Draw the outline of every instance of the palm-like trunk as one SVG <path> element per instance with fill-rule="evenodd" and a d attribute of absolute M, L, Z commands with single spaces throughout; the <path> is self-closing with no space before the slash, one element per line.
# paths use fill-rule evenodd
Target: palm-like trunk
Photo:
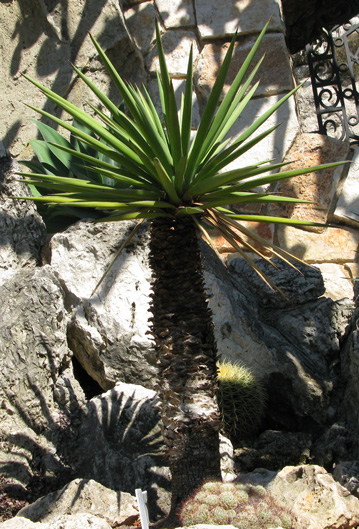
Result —
<path fill-rule="evenodd" d="M 162 405 L 161 413 L 164 439 L 167 449 L 172 479 L 172 496 L 171 513 L 174 514 L 179 503 L 204 481 L 210 478 L 220 479 L 219 432 L 221 424 L 216 395 L 217 381 L 216 361 L 217 353 L 211 314 L 207 304 L 205 295 L 201 260 L 196 230 L 193 220 L 187 216 L 178 219 L 160 218 L 152 221 L 150 249 L 150 263 L 153 271 L 152 318 L 152 331 L 155 341 L 159 371 L 159 395 Z"/>

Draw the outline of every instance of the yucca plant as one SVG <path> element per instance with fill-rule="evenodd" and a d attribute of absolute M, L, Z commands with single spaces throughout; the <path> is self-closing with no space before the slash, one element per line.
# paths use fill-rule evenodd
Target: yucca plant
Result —
<path fill-rule="evenodd" d="M 99 56 L 117 88 L 126 107 L 126 112 L 120 109 L 105 95 L 75 66 L 75 71 L 99 99 L 102 108 L 92 106 L 94 118 L 36 81 L 25 76 L 52 101 L 76 120 L 81 126 L 72 125 L 40 109 L 30 107 L 71 133 L 77 144 L 70 144 L 56 135 L 55 141 L 46 138 L 49 150 L 56 156 L 86 171 L 80 178 L 68 173 L 58 176 L 45 171 L 22 173 L 27 183 L 51 191 L 50 195 L 33 197 L 34 202 L 92 209 L 102 212 L 102 222 L 150 219 L 150 263 L 153 273 L 151 330 L 157 354 L 159 373 L 159 396 L 162 402 L 161 416 L 172 478 L 172 514 L 180 502 L 205 480 L 220 479 L 219 434 L 221 423 L 216 395 L 217 385 L 217 353 L 210 310 L 207 305 L 199 247 L 198 232 L 209 242 L 209 229 L 216 228 L 256 270 L 268 282 L 249 255 L 248 250 L 264 257 L 263 248 L 287 261 L 290 255 L 262 239 L 239 222 L 248 220 L 296 225 L 315 224 L 310 222 L 236 213 L 230 210 L 229 206 L 249 203 L 292 202 L 297 200 L 253 190 L 258 187 L 300 174 L 326 168 L 330 165 L 272 173 L 285 165 L 268 161 L 226 171 L 227 166 L 274 131 L 276 126 L 256 135 L 256 131 L 296 90 L 289 92 L 232 143 L 227 140 L 229 131 L 253 96 L 259 83 L 252 83 L 262 60 L 249 69 L 269 24 L 264 28 L 223 99 L 222 92 L 235 44 L 235 36 L 230 44 L 205 108 L 195 137 L 191 142 L 192 104 L 192 51 L 189 57 L 185 91 L 179 113 L 176 106 L 175 93 L 167 68 L 158 25 L 156 29 L 160 69 L 158 80 L 163 116 L 158 114 L 148 91 L 124 82 L 95 39 L 91 37 Z"/>

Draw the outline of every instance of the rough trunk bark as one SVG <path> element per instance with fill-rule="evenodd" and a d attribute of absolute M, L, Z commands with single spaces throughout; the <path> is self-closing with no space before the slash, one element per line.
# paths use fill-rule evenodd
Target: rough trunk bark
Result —
<path fill-rule="evenodd" d="M 213 330 L 212 316 L 207 304 L 204 288 L 202 266 L 196 230 L 192 218 L 186 217 L 177 219 L 158 218 L 153 221 L 151 230 L 150 255 L 150 263 L 153 271 L 152 318 L 152 332 L 155 342 L 159 372 L 159 395 L 162 405 L 161 413 L 163 425 L 163 433 L 168 455 L 170 468 L 172 475 L 172 494 L 171 513 L 174 514 L 179 503 L 204 481 L 210 479 L 221 479 L 219 449 L 219 431 L 221 424 L 216 394 L 217 384 L 217 372 L 216 365 L 217 353 Z"/>

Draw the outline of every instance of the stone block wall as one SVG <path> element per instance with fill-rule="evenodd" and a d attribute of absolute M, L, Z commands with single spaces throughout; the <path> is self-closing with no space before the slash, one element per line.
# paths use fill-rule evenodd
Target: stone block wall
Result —
<path fill-rule="evenodd" d="M 25 73 L 39 80 L 76 104 L 89 110 L 88 102 L 94 102 L 86 87 L 72 71 L 71 62 L 75 64 L 118 104 L 118 98 L 99 62 L 89 37 L 89 32 L 98 39 L 123 77 L 135 83 L 145 83 L 158 104 L 155 74 L 158 63 L 154 41 L 154 24 L 156 17 L 160 20 L 165 52 L 178 99 L 183 90 L 189 51 L 193 45 L 195 80 L 193 129 L 197 125 L 230 39 L 237 30 L 238 34 L 232 67 L 224 90 L 227 90 L 245 55 L 266 22 L 271 16 L 271 23 L 258 55 L 266 54 L 258 77 L 261 81 L 256 96 L 242 114 L 233 128 L 233 138 L 237 137 L 248 125 L 294 86 L 290 57 L 285 42 L 285 29 L 280 0 L 162 0 L 80 0 L 76 2 L 53 0 L 7 0 L 0 3 L 0 43 L 3 75 L 0 80 L 3 113 L 0 134 L 6 148 L 19 159 L 30 159 L 32 150 L 27 143 L 36 136 L 36 125 L 27 118 L 37 118 L 36 113 L 23 105 L 27 103 L 51 112 L 56 109 L 20 75 Z M 326 274 L 336 274 L 340 285 L 338 294 L 352 296 L 352 283 L 343 277 L 357 276 L 356 263 L 359 238 L 355 223 L 347 221 L 358 201 L 356 169 L 358 162 L 356 154 L 349 175 L 345 169 L 315 174 L 279 187 L 276 191 L 286 191 L 302 198 L 312 198 L 319 202 L 319 209 L 297 208 L 287 214 L 302 218 L 309 214 L 315 220 L 335 222 L 335 228 L 325 229 L 319 233 L 251 224 L 261 235 L 309 261 L 320 265 Z M 284 157 L 304 166 L 347 158 L 350 154 L 346 145 L 313 135 L 302 134 L 298 119 L 296 102 L 293 97 L 271 117 L 265 128 L 280 123 L 280 127 L 257 148 L 250 151 L 241 158 L 240 164 L 245 165 L 268 159 L 280 160 Z M 216 244 L 225 256 L 229 250 L 221 239 L 217 239 Z"/>

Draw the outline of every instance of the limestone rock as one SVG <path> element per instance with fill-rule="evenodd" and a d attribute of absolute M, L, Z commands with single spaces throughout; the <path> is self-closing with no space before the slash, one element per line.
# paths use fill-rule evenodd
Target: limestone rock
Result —
<path fill-rule="evenodd" d="M 36 524 L 33 522 L 25 518 L 12 518 L 4 522 L 0 523 L 0 528 L 3 529 L 44 529 L 42 523 L 41 526 L 40 528 L 40 524 Z"/>
<path fill-rule="evenodd" d="M 260 32 L 267 21 L 272 15 L 271 25 L 270 27 L 272 31 L 283 31 L 283 25 L 280 18 L 279 6 L 277 0 L 264 0 L 260 5 L 247 0 L 236 0 L 232 2 L 221 0 L 212 4 L 205 0 L 195 0 L 195 6 L 199 31 L 202 38 L 227 36 L 235 33 L 238 28 L 238 33 L 247 33 Z"/>
<path fill-rule="evenodd" d="M 332 476 L 322 467 L 315 465 L 301 465 L 299 466 L 288 466 L 276 473 L 265 469 L 259 469 L 250 473 L 241 473 L 237 479 L 241 482 L 247 482 L 264 486 L 277 502 L 292 512 L 296 519 L 294 529 L 318 529 L 355 528 L 359 522 L 359 500 L 350 494 L 347 490 L 334 480 Z"/>
<path fill-rule="evenodd" d="M 117 380 L 132 383 L 139 383 L 153 388 L 156 381 L 155 357 L 151 341 L 148 335 L 148 314 L 151 275 L 147 260 L 147 246 L 148 232 L 145 226 L 118 257 L 104 280 L 92 296 L 93 291 L 121 245 L 135 227 L 135 223 L 94 224 L 90 222 L 80 222 L 52 238 L 50 248 L 52 268 L 57 272 L 61 281 L 67 288 L 69 299 L 74 303 L 74 309 L 68 332 L 69 345 L 81 365 L 98 383 L 105 390 L 111 389 Z"/>
<path fill-rule="evenodd" d="M 301 131 L 307 133 L 312 133 L 317 131 L 319 126 L 317 116 L 315 110 L 315 104 L 312 85 L 310 77 L 309 66 L 296 67 L 294 65 L 293 71 L 297 84 L 304 82 L 300 90 L 296 92 L 295 97 L 297 105 L 299 121 L 301 126 Z"/>
<path fill-rule="evenodd" d="M 36 269 L 20 271 L 1 286 L 0 297 L 2 316 L 0 326 L 0 358 L 2 367 L 0 377 L 0 399 L 2 403 L 0 410 L 1 452 L 0 458 L 2 474 L 26 484 L 33 474 L 36 468 L 47 469 L 47 475 L 54 481 L 61 470 L 65 478 L 67 472 L 65 458 L 61 457 L 65 432 L 68 427 L 69 415 L 83 399 L 83 393 L 73 375 L 71 361 L 71 352 L 67 346 L 66 336 L 67 314 L 64 304 L 63 292 L 55 274 L 48 266 Z"/>
<path fill-rule="evenodd" d="M 327 222 L 329 210 L 336 192 L 337 187 L 344 170 L 344 166 L 335 167 L 294 177 L 286 181 L 282 181 L 275 187 L 275 191 L 285 195 L 313 202 L 315 204 L 297 204 L 284 206 L 280 205 L 271 205 L 270 212 L 275 215 L 288 217 L 296 219 L 325 223 Z M 339 140 L 317 134 L 298 134 L 292 146 L 286 154 L 285 161 L 294 161 L 284 167 L 282 171 L 297 169 L 346 160 L 349 153 L 349 145 Z M 306 229 L 317 232 L 323 232 L 324 228 L 312 227 L 306 227 Z"/>
<path fill-rule="evenodd" d="M 130 516 L 138 517 L 138 510 L 136 507 L 136 498 L 127 493 L 120 492 L 116 492 L 105 487 L 93 480 L 75 479 L 58 491 L 48 494 L 20 510 L 17 515 L 35 522 L 54 522 L 63 515 L 86 514 L 90 514 L 104 519 L 111 525 L 118 523 L 122 523 Z"/>
<path fill-rule="evenodd" d="M 152 2 L 145 2 L 135 5 L 131 8 L 126 10 L 124 14 L 127 26 L 138 48 L 145 53 L 151 48 L 156 37 L 155 29 L 156 11 Z"/>
<path fill-rule="evenodd" d="M 116 67 L 130 79 L 128 67 L 130 65 L 136 81 L 141 67 L 134 58 L 135 46 L 127 31 L 119 4 L 116 0 L 102 0 L 93 4 L 83 1 L 69 4 L 41 2 L 24 1 L 20 3 L 16 2 L 1 3 L 1 18 L 0 47 L 8 51 L 3 57 L 3 75 L 0 82 L 0 92 L 8 110 L 4 115 L 1 124 L 0 136 L 6 140 L 5 145 L 15 156 L 20 155 L 24 159 L 32 158 L 32 149 L 26 144 L 37 136 L 36 125 L 25 118 L 23 105 L 24 101 L 49 112 L 55 112 L 55 105 L 47 101 L 44 95 L 24 78 L 20 74 L 26 73 L 61 95 L 67 94 L 70 101 L 82 107 L 86 91 L 82 83 L 80 90 L 70 63 L 76 64 L 80 69 L 97 70 L 96 78 L 106 94 L 110 88 L 110 81 L 97 62 L 97 54 L 89 36 L 89 32 L 96 37 L 104 48 L 114 54 Z M 36 113 L 27 109 L 26 118 L 39 118 Z"/>
<path fill-rule="evenodd" d="M 290 509 L 296 518 L 296 527 L 303 529 L 322 529 L 342 527 L 347 528 L 355 528 L 359 523 L 359 500 L 353 496 L 343 487 L 336 482 L 333 478 L 324 468 L 313 465 L 294 467 L 287 467 L 277 474 L 267 488 L 269 493 L 273 495 L 277 501 Z"/>
<path fill-rule="evenodd" d="M 0 529 L 76 529 L 111 529 L 111 527 L 104 519 L 88 514 L 82 514 L 65 515 L 51 522 L 39 523 L 35 523 L 21 517 L 15 517 L 0 524 Z"/>
<path fill-rule="evenodd" d="M 285 298 L 278 292 L 273 290 L 267 285 L 263 283 L 261 288 L 260 303 L 264 306 L 270 306 L 278 308 L 298 305 L 315 300 L 325 292 L 323 279 L 320 271 L 316 268 L 307 266 L 301 263 L 293 261 L 296 270 L 277 258 L 273 258 L 272 263 L 276 266 L 273 266 L 266 262 L 257 260 L 256 263 L 260 268 L 286 296 Z M 258 293 L 259 281 L 258 273 L 242 258 L 232 259 L 229 265 L 229 271 L 245 280 L 247 285 L 254 294 Z"/>
<path fill-rule="evenodd" d="M 17 180 L 21 178 L 17 174 L 21 169 L 18 163 L 8 157 L 2 157 L 0 161 L 0 224 L 1 242 L 0 265 L 0 282 L 4 281 L 21 268 L 32 268 L 40 265 L 41 255 L 41 250 L 46 240 L 46 228 L 41 218 L 37 212 L 36 206 L 31 201 L 13 199 L 17 196 L 32 196 L 27 186 Z"/>
<path fill-rule="evenodd" d="M 333 473 L 333 478 L 337 481 L 350 492 L 353 496 L 359 497 L 359 461 L 343 461 L 335 466 Z"/>

